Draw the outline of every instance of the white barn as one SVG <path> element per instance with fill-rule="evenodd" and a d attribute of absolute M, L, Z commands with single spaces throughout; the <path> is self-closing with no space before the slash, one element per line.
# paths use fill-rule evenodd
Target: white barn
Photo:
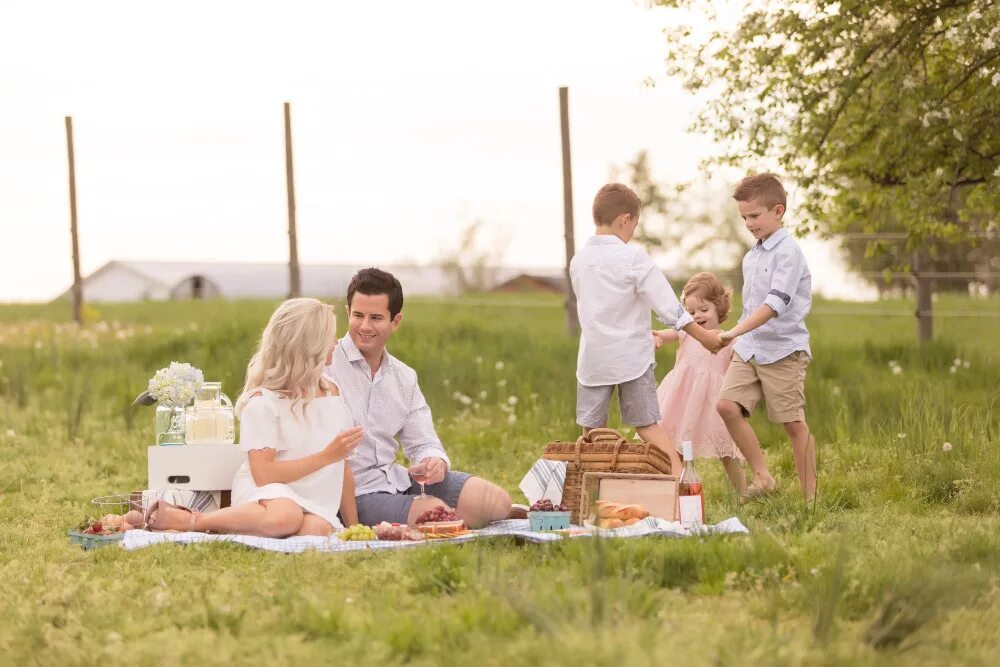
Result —
<path fill-rule="evenodd" d="M 247 298 L 282 299 L 289 293 L 289 275 L 287 263 L 269 263 L 182 262 L 168 261 L 130 261 L 112 260 L 83 279 L 83 297 L 86 302 L 122 302 L 203 298 L 243 299 Z M 440 266 L 396 265 L 376 265 L 399 278 L 407 295 L 450 295 L 459 292 L 458 281 L 452 272 Z M 317 297 L 344 299 L 349 282 L 356 271 L 370 265 L 328 265 L 304 264 L 300 266 L 302 294 Z M 498 283 L 509 279 L 524 269 L 496 269 L 495 278 Z M 67 298 L 71 292 L 67 291 L 59 298 Z"/>

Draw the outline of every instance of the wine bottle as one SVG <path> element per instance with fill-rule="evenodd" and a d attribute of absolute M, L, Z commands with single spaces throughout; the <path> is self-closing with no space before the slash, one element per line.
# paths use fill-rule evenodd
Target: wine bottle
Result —
<path fill-rule="evenodd" d="M 693 446 L 691 441 L 683 441 L 681 446 L 684 465 L 679 482 L 678 498 L 679 512 L 679 519 L 682 525 L 686 527 L 698 526 L 704 524 L 704 510 L 703 487 L 702 481 L 696 472 L 693 463 Z"/>

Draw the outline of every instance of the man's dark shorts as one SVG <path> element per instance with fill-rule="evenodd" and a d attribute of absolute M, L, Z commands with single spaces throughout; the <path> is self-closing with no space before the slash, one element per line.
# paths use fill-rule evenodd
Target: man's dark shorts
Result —
<path fill-rule="evenodd" d="M 420 485 L 411 479 L 410 489 L 397 493 L 380 492 L 361 495 L 356 498 L 359 520 L 361 524 L 372 526 L 384 521 L 403 524 L 407 523 L 408 515 L 413 502 L 421 492 Z M 449 471 L 442 482 L 424 487 L 426 494 L 437 497 L 450 507 L 455 508 L 464 485 L 473 476 L 467 472 Z"/>

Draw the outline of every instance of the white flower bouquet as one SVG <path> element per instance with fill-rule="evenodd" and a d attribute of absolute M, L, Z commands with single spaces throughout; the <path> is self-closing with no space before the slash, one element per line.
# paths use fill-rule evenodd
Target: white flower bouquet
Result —
<path fill-rule="evenodd" d="M 149 381 L 147 390 L 138 396 L 133 405 L 150 405 L 154 403 L 172 407 L 182 407 L 187 405 L 194 399 L 196 392 L 204 383 L 204 376 L 203 372 L 187 363 L 171 362 L 170 366 L 159 370 L 155 374 Z"/>

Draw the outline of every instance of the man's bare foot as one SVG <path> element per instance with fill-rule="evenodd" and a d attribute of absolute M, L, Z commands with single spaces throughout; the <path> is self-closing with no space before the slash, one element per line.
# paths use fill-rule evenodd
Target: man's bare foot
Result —
<path fill-rule="evenodd" d="M 775 492 L 778 486 L 777 481 L 770 475 L 766 478 L 760 475 L 755 475 L 753 480 L 746 488 L 740 496 L 740 503 L 742 504 L 763 496 L 769 495 Z"/>

